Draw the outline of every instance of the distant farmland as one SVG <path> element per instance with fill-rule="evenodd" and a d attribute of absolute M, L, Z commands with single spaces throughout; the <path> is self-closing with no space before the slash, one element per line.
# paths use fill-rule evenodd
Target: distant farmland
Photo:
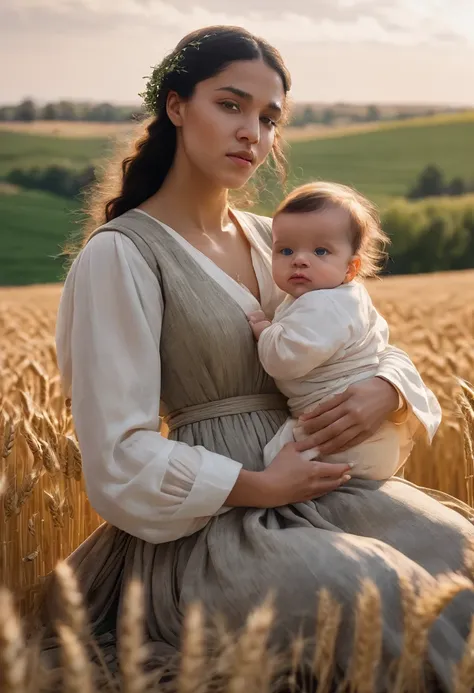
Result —
<path fill-rule="evenodd" d="M 394 197 L 403 196 L 425 165 L 433 163 L 440 167 L 448 177 L 460 176 L 467 179 L 474 179 L 474 162 L 469 153 L 474 150 L 474 113 L 448 115 L 441 114 L 428 118 L 335 128 L 289 130 L 290 185 L 317 178 L 325 178 L 353 185 L 383 207 Z M 76 224 L 78 203 L 37 192 L 15 191 L 0 185 L 0 212 L 2 240 L 2 253 L 0 259 L 0 284 L 57 281 L 61 275 L 60 263 L 52 258 Z M 55 164 L 78 169 L 101 162 L 112 150 L 113 137 L 103 137 L 104 127 L 92 123 L 86 138 L 73 135 L 74 129 L 86 124 L 69 123 L 54 136 L 0 129 L 0 178 L 15 168 L 43 168 Z M 259 210 L 270 213 L 281 193 L 276 187 L 260 199 Z M 114 135 L 124 136 L 124 124 L 105 129 Z"/>

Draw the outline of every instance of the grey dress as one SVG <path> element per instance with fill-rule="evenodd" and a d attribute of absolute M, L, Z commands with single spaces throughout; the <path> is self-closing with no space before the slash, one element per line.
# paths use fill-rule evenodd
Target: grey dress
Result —
<path fill-rule="evenodd" d="M 105 523 L 68 559 L 79 577 L 96 635 L 114 653 L 115 623 L 126 581 L 132 574 L 143 580 L 146 597 L 146 630 L 154 660 L 160 663 L 178 652 L 183 614 L 188 604 L 198 598 L 210 613 L 222 612 L 232 628 L 240 627 L 249 611 L 264 600 L 271 588 L 275 590 L 278 618 L 273 637 L 276 644 L 284 646 L 299 631 L 310 637 L 314 632 L 318 590 L 325 587 L 343 607 L 343 627 L 336 648 L 337 677 L 347 672 L 352 649 L 355 605 L 361 581 L 368 576 L 376 583 L 382 598 L 383 640 L 380 691 L 386 688 L 385 672 L 401 650 L 403 634 L 399 576 L 405 577 L 420 590 L 433 586 L 435 577 L 448 571 L 463 571 L 463 553 L 466 539 L 473 538 L 474 530 L 469 520 L 403 480 L 396 478 L 384 483 L 356 480 L 317 500 L 274 509 L 236 508 L 212 518 L 200 531 L 175 541 L 153 545 Z M 164 303 L 161 347 L 163 408 L 170 416 L 170 437 L 191 445 L 199 445 L 242 463 L 246 470 L 262 470 L 262 450 L 288 415 L 274 383 L 260 365 L 253 336 L 242 310 L 164 228 L 132 210 L 96 232 L 121 231 L 135 243 L 160 282 Z M 465 590 L 445 609 L 432 628 L 428 657 L 441 688 L 452 691 L 451 663 L 461 656 L 474 608 L 474 593 Z M 45 623 L 53 622 L 55 591 L 51 584 L 45 591 L 42 616 Z M 247 219 L 269 243 L 268 227 L 265 221 L 248 213 Z"/>

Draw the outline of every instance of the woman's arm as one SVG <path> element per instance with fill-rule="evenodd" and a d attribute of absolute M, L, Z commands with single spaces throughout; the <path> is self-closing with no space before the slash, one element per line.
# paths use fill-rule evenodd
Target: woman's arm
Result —
<path fill-rule="evenodd" d="M 430 441 L 431 441 L 441 421 L 441 408 L 435 396 L 424 384 L 417 370 L 405 352 L 395 347 L 388 346 L 380 356 L 379 370 L 376 376 L 352 385 L 344 392 L 327 401 L 308 414 L 301 417 L 301 423 L 310 443 L 315 447 L 319 447 L 321 454 L 332 454 L 346 450 L 362 442 L 374 434 L 387 419 L 407 423 L 411 436 L 415 433 L 421 422 Z M 404 399 L 405 406 L 400 407 L 400 393 Z"/>
<path fill-rule="evenodd" d="M 200 530 L 221 509 L 239 477 L 242 464 L 198 446 L 193 447 L 166 439 L 159 432 L 160 379 L 161 368 L 159 351 L 163 304 L 158 282 L 132 242 L 119 233 L 107 232 L 92 239 L 75 262 L 68 276 L 61 299 L 57 325 L 58 361 L 65 393 L 72 394 L 72 407 L 77 434 L 82 453 L 87 492 L 93 506 L 104 519 L 133 535 L 153 543 L 167 542 Z"/>

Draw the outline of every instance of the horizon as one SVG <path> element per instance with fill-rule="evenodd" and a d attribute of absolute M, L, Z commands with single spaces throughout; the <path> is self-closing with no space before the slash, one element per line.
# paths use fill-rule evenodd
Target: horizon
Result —
<path fill-rule="evenodd" d="M 408 0 L 293 0 L 290 13 L 284 0 L 261 1 L 240 0 L 237 11 L 220 0 L 124 0 L 117 6 L 109 0 L 16 0 L 5 0 L 0 6 L 2 37 L 0 44 L 0 64 L 8 66 L 0 76 L 1 104 L 9 105 L 30 98 L 39 103 L 63 100 L 68 101 L 137 106 L 144 83 L 143 77 L 190 30 L 211 24 L 237 24 L 267 39 L 280 50 L 293 76 L 293 103 L 327 104 L 473 107 L 474 96 L 466 85 L 474 83 L 474 4 L 469 0 L 419 0 L 416 6 Z"/>

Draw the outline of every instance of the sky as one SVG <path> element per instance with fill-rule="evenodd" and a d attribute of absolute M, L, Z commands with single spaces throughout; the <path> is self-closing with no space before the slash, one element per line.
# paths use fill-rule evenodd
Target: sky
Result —
<path fill-rule="evenodd" d="M 189 31 L 206 25 L 229 24 L 242 26 L 272 42 L 281 52 L 292 74 L 294 101 L 371 103 L 420 103 L 474 105 L 474 0 L 64 0 L 0 0 L 0 103 L 13 103 L 28 96 L 40 101 L 67 99 L 131 104 L 139 103 L 138 93 L 143 90 L 145 74 Z"/>

